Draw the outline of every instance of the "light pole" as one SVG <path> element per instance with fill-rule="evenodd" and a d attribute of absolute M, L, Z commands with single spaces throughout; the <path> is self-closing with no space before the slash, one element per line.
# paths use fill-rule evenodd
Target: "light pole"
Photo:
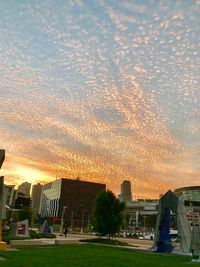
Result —
<path fill-rule="evenodd" d="M 61 220 L 60 231 L 60 235 L 62 235 L 63 229 L 64 219 L 64 215 L 66 207 L 67 206 L 63 206 L 63 208 Z"/>
<path fill-rule="evenodd" d="M 145 231 L 145 220 L 146 216 L 144 214 L 144 233 Z"/>
<path fill-rule="evenodd" d="M 84 225 L 84 212 L 88 210 L 83 209 L 85 210 L 82 211 L 82 222 L 81 233 L 83 233 Z"/>
<path fill-rule="evenodd" d="M 90 229 L 90 212 L 88 215 L 88 222 L 87 226 L 88 230 L 87 229 L 88 233 Z"/>
<path fill-rule="evenodd" d="M 71 211 L 71 232 L 73 229 L 73 211 Z"/>
<path fill-rule="evenodd" d="M 82 220 L 81 233 L 83 233 L 83 229 L 84 219 L 84 209 L 82 212 Z"/>

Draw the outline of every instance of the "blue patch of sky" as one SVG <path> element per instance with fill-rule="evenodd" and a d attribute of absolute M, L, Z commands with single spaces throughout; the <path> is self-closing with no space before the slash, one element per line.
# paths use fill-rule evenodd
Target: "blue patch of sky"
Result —
<path fill-rule="evenodd" d="M 93 112 L 97 118 L 102 120 L 103 121 L 107 123 L 116 124 L 120 124 L 124 122 L 124 118 L 123 114 L 118 111 L 115 109 L 110 107 L 110 108 L 101 109 L 99 108 L 95 108 L 94 107 Z"/>
<path fill-rule="evenodd" d="M 128 137 L 131 135 L 135 135 L 137 134 L 137 130 L 130 129 L 124 128 L 117 128 L 114 130 L 114 134 L 117 136 L 121 136 Z"/>
<path fill-rule="evenodd" d="M 61 143 L 63 148 L 65 147 L 74 151 L 80 152 L 83 153 L 88 154 L 92 152 L 91 150 L 91 146 L 83 143 L 78 140 L 72 136 L 70 135 L 66 132 L 65 134 L 61 133 L 59 133 L 59 139 L 60 143 Z M 55 138 L 58 134 L 55 130 L 55 134 L 52 136 L 55 136 Z"/>
<path fill-rule="evenodd" d="M 3 124 L 5 125 L 5 129 L 9 131 L 7 132 L 12 132 L 16 134 L 17 135 L 19 134 L 24 136 L 26 138 L 30 138 L 30 139 L 38 137 L 46 137 L 47 133 L 45 131 L 41 131 L 32 129 L 30 129 L 28 124 L 26 121 L 24 124 L 15 122 L 14 124 L 12 123 Z"/>

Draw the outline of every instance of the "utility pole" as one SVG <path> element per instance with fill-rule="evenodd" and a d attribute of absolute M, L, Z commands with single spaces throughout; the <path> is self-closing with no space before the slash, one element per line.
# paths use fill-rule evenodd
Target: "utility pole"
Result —
<path fill-rule="evenodd" d="M 82 212 L 82 222 L 81 233 L 83 233 L 84 221 L 84 209 Z"/>
<path fill-rule="evenodd" d="M 60 234 L 61 236 L 63 232 L 64 218 L 65 209 L 68 207 L 64 206 L 63 207 L 61 221 L 60 230 Z"/>
<path fill-rule="evenodd" d="M 73 211 L 71 211 L 71 232 L 73 229 Z"/>
<path fill-rule="evenodd" d="M 88 226 L 87 224 L 88 231 L 87 229 L 88 233 L 90 229 L 90 213 L 88 213 Z"/>
<path fill-rule="evenodd" d="M 144 233 L 145 231 L 145 218 L 146 218 L 144 214 Z"/>

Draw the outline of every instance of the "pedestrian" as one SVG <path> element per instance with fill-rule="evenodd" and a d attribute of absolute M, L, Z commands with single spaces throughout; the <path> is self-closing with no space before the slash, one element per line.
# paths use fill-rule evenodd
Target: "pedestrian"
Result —
<path fill-rule="evenodd" d="M 66 225 L 64 228 L 64 236 L 67 237 L 68 230 Z"/>

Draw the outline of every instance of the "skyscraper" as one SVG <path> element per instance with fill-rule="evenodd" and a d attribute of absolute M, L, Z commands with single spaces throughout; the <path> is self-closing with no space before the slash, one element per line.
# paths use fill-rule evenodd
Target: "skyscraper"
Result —
<path fill-rule="evenodd" d="M 5 200 L 5 204 L 9 206 L 11 206 L 14 202 L 15 198 L 14 200 L 14 189 L 15 185 L 8 185 L 4 184 L 3 193 L 4 198 Z"/>
<path fill-rule="evenodd" d="M 19 185 L 18 189 L 18 193 L 20 193 L 24 194 L 25 197 L 30 197 L 30 195 L 31 183 L 25 182 L 23 183 L 20 185 Z"/>
<path fill-rule="evenodd" d="M 124 180 L 122 184 L 121 185 L 121 194 L 120 198 L 125 201 L 132 201 L 132 197 L 131 186 L 131 182 L 127 180 Z"/>
<path fill-rule="evenodd" d="M 14 203 L 13 195 L 14 193 L 14 187 L 16 186 L 12 185 L 5 185 L 4 183 L 3 192 L 3 201 L 2 218 L 5 219 L 6 217 L 6 207 L 11 207 Z"/>
<path fill-rule="evenodd" d="M 0 150 L 0 169 L 5 159 L 5 150 L 1 149 Z"/>
<path fill-rule="evenodd" d="M 39 183 L 32 186 L 32 209 L 38 213 L 39 212 L 40 204 L 42 193 L 43 186 Z"/>

